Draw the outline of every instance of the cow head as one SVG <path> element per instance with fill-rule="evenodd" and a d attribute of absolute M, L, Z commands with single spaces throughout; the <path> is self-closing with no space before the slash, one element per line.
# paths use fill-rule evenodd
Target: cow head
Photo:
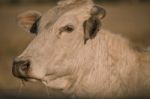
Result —
<path fill-rule="evenodd" d="M 30 11 L 22 13 L 17 18 L 18 23 L 22 28 L 31 33 L 36 34 L 36 36 L 33 40 L 21 55 L 15 58 L 13 65 L 12 71 L 14 76 L 27 81 L 40 81 L 42 82 L 51 88 L 65 90 L 70 88 L 75 85 L 75 84 L 81 77 L 84 72 L 84 68 L 89 68 L 85 66 L 92 57 L 88 53 L 88 47 L 90 46 L 90 42 L 95 39 L 99 32 L 101 27 L 101 20 L 105 14 L 105 10 L 99 6 L 94 4 L 91 0 L 64 0 L 59 2 L 57 6 L 53 8 L 46 13 L 42 15 L 42 14 L 36 11 Z"/>

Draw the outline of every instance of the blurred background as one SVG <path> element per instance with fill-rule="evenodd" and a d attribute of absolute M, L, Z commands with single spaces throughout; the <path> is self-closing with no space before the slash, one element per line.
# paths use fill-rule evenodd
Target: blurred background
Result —
<path fill-rule="evenodd" d="M 21 81 L 13 77 L 11 70 L 12 66 L 12 61 L 14 57 L 20 54 L 34 37 L 34 36 L 30 34 L 25 32 L 20 28 L 17 26 L 16 21 L 16 16 L 20 13 L 27 10 L 37 10 L 42 12 L 43 13 L 55 5 L 58 0 L 0 0 L 0 99 L 10 99 L 14 98 L 23 99 L 34 99 L 32 98 L 38 99 L 55 98 L 55 94 L 51 95 L 47 93 L 52 90 L 47 88 L 43 85 L 39 83 L 25 83 L 25 86 L 22 85 Z M 94 1 L 98 3 L 105 8 L 107 12 L 107 16 L 106 17 L 103 21 L 103 28 L 107 29 L 111 31 L 122 35 L 129 39 L 134 44 L 140 47 L 145 48 L 145 47 L 150 46 L 150 0 L 96 0 Z"/>

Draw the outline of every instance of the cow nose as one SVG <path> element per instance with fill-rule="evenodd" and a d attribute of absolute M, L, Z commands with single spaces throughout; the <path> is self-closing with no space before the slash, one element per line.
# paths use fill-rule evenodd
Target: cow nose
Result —
<path fill-rule="evenodd" d="M 26 78 L 27 76 L 28 70 L 29 72 L 30 65 L 30 61 L 28 60 L 23 60 L 15 59 L 13 62 L 12 72 L 14 76 L 21 78 Z"/>

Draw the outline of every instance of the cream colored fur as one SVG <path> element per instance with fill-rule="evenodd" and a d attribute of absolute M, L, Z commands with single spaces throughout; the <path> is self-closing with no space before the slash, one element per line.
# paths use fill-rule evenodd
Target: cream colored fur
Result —
<path fill-rule="evenodd" d="M 93 98 L 107 97 L 111 98 L 120 97 L 126 97 L 142 95 L 150 95 L 150 57 L 149 52 L 141 52 L 133 48 L 129 41 L 123 37 L 111 32 L 107 30 L 101 29 L 95 38 L 88 40 L 86 44 L 84 44 L 83 37 L 84 37 L 83 28 L 83 22 L 89 18 L 90 10 L 94 4 L 89 0 L 90 2 L 83 4 L 78 3 L 78 6 L 73 6 L 72 2 L 79 2 L 79 0 L 75 0 L 69 1 L 67 2 L 61 1 L 57 6 L 50 10 L 46 13 L 42 15 L 39 25 L 39 33 L 22 54 L 17 58 L 23 59 L 27 59 L 31 61 L 31 68 L 28 75 L 34 79 L 38 79 L 50 88 L 56 89 L 62 91 L 66 94 L 76 97 L 84 98 Z M 69 24 L 75 25 L 75 30 L 71 33 L 64 32 L 60 34 L 59 33 L 60 28 Z M 67 5 L 71 9 L 67 10 Z"/>

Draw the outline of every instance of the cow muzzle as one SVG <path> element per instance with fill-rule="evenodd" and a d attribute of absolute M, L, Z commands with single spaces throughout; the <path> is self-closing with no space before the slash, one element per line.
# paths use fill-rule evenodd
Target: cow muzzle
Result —
<path fill-rule="evenodd" d="M 15 59 L 13 62 L 12 72 L 14 76 L 22 79 L 26 80 L 27 77 L 28 79 L 28 73 L 30 69 L 30 64 L 32 63 L 28 60 L 25 60 Z"/>

